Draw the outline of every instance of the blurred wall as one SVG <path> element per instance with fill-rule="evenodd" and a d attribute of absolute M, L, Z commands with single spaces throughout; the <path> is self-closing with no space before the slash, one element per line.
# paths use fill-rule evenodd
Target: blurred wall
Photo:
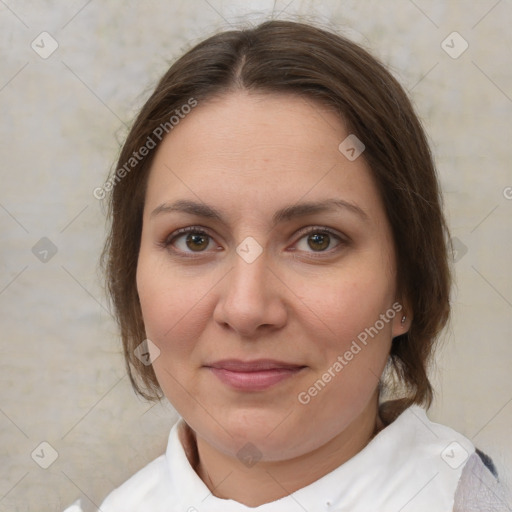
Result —
<path fill-rule="evenodd" d="M 335 28 L 365 46 L 384 61 L 410 93 L 429 134 L 438 166 L 455 247 L 457 285 L 453 295 L 453 321 L 446 331 L 433 376 L 438 395 L 429 416 L 460 431 L 493 457 L 506 481 L 512 483 L 512 274 L 510 270 L 512 239 L 512 60 L 512 4 L 506 1 L 486 0 L 471 2 L 453 0 L 253 1 L 194 0 L 152 1 L 49 1 L 6 0 L 0 3 L 0 158 L 0 310 L 1 314 L 0 431 L 0 511 L 59 511 L 80 496 L 87 503 L 100 503 L 104 496 L 164 450 L 170 426 L 178 418 L 170 405 L 148 405 L 134 395 L 126 377 L 116 328 L 108 313 L 97 264 L 105 232 L 103 205 L 92 195 L 115 162 L 120 145 L 135 114 L 172 60 L 203 37 L 242 21 L 255 23 L 269 17 L 313 19 Z"/>

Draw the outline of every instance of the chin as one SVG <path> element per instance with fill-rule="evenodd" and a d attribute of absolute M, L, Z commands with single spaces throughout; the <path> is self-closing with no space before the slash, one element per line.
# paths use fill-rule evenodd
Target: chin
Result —
<path fill-rule="evenodd" d="M 272 453 L 273 456 L 284 449 L 284 442 L 292 441 L 292 434 L 296 436 L 300 433 L 296 423 L 287 423 L 287 419 L 293 418 L 293 411 L 290 415 L 290 409 L 277 409 L 251 408 L 245 407 L 231 410 L 227 408 L 215 410 L 223 412 L 214 415 L 215 420 L 210 420 L 207 424 L 203 421 L 195 427 L 194 423 L 189 423 L 191 427 L 212 444 L 225 452 L 237 453 L 243 447 L 249 443 L 255 446 L 264 454 Z M 300 445 L 299 440 L 295 444 Z M 200 417 L 204 420 L 204 416 Z"/>

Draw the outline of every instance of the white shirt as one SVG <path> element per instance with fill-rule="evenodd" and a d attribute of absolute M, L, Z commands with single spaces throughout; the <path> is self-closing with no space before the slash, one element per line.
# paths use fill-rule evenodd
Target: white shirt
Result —
<path fill-rule="evenodd" d="M 187 444 L 186 425 L 182 418 L 171 428 L 166 453 L 154 460 L 109 494 L 100 507 L 100 512 L 345 512 L 401 512 L 504 511 L 509 510 L 503 489 L 475 452 L 475 447 L 467 438 L 448 427 L 431 422 L 423 409 L 418 406 L 412 406 L 401 414 L 396 420 L 377 434 L 364 449 L 340 466 L 311 484 L 275 501 L 251 508 L 233 500 L 215 497 L 193 469 L 186 455 Z M 79 500 L 63 512 L 83 512 Z"/>

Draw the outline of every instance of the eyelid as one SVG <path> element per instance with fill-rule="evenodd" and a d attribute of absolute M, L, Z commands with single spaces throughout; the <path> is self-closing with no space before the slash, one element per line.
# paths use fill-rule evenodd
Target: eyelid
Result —
<path fill-rule="evenodd" d="M 212 251 L 200 251 L 196 253 L 192 252 L 182 251 L 175 249 L 169 249 L 173 242 L 177 239 L 185 234 L 191 233 L 204 235 L 214 242 L 215 238 L 209 233 L 208 229 L 201 226 L 195 225 L 177 229 L 163 239 L 158 245 L 165 249 L 170 250 L 175 254 L 184 255 L 189 258 L 197 258 L 203 256 Z"/>
<path fill-rule="evenodd" d="M 174 231 L 169 235 L 165 237 L 164 242 L 169 243 L 175 239 L 179 236 L 191 232 L 211 236 L 209 237 L 214 238 L 209 233 L 207 229 L 201 226 L 195 225 L 187 226 L 183 228 L 180 228 Z"/>
<path fill-rule="evenodd" d="M 305 258 L 316 259 L 326 258 L 340 251 L 342 247 L 348 245 L 349 241 L 348 237 L 334 229 L 324 226 L 315 225 L 313 226 L 308 226 L 298 231 L 296 235 L 296 240 L 293 245 L 296 245 L 302 238 L 311 233 L 325 233 L 332 237 L 337 239 L 338 243 L 335 247 L 324 251 L 306 251 L 305 254 L 306 254 Z M 299 251 L 293 248 L 294 258 Z"/>
<path fill-rule="evenodd" d="M 348 240 L 346 236 L 336 230 L 333 229 L 326 226 L 316 225 L 308 226 L 299 230 L 296 235 L 299 236 L 299 240 L 303 236 L 312 232 L 320 232 L 329 234 L 336 237 L 342 241 L 347 242 Z"/>

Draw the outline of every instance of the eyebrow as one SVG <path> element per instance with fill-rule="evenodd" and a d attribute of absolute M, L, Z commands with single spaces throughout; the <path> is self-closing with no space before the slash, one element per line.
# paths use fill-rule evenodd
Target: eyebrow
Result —
<path fill-rule="evenodd" d="M 367 222 L 369 218 L 365 211 L 355 204 L 339 199 L 326 199 L 326 200 L 315 202 L 306 202 L 290 205 L 276 211 L 272 218 L 273 225 L 299 217 L 320 213 L 326 213 L 342 209 L 358 216 L 363 220 Z M 178 212 L 182 212 L 210 219 L 216 220 L 222 223 L 226 224 L 223 213 L 217 209 L 207 204 L 188 200 L 178 200 L 172 203 L 162 203 L 153 210 L 150 215 L 151 218 L 164 213 Z"/>

